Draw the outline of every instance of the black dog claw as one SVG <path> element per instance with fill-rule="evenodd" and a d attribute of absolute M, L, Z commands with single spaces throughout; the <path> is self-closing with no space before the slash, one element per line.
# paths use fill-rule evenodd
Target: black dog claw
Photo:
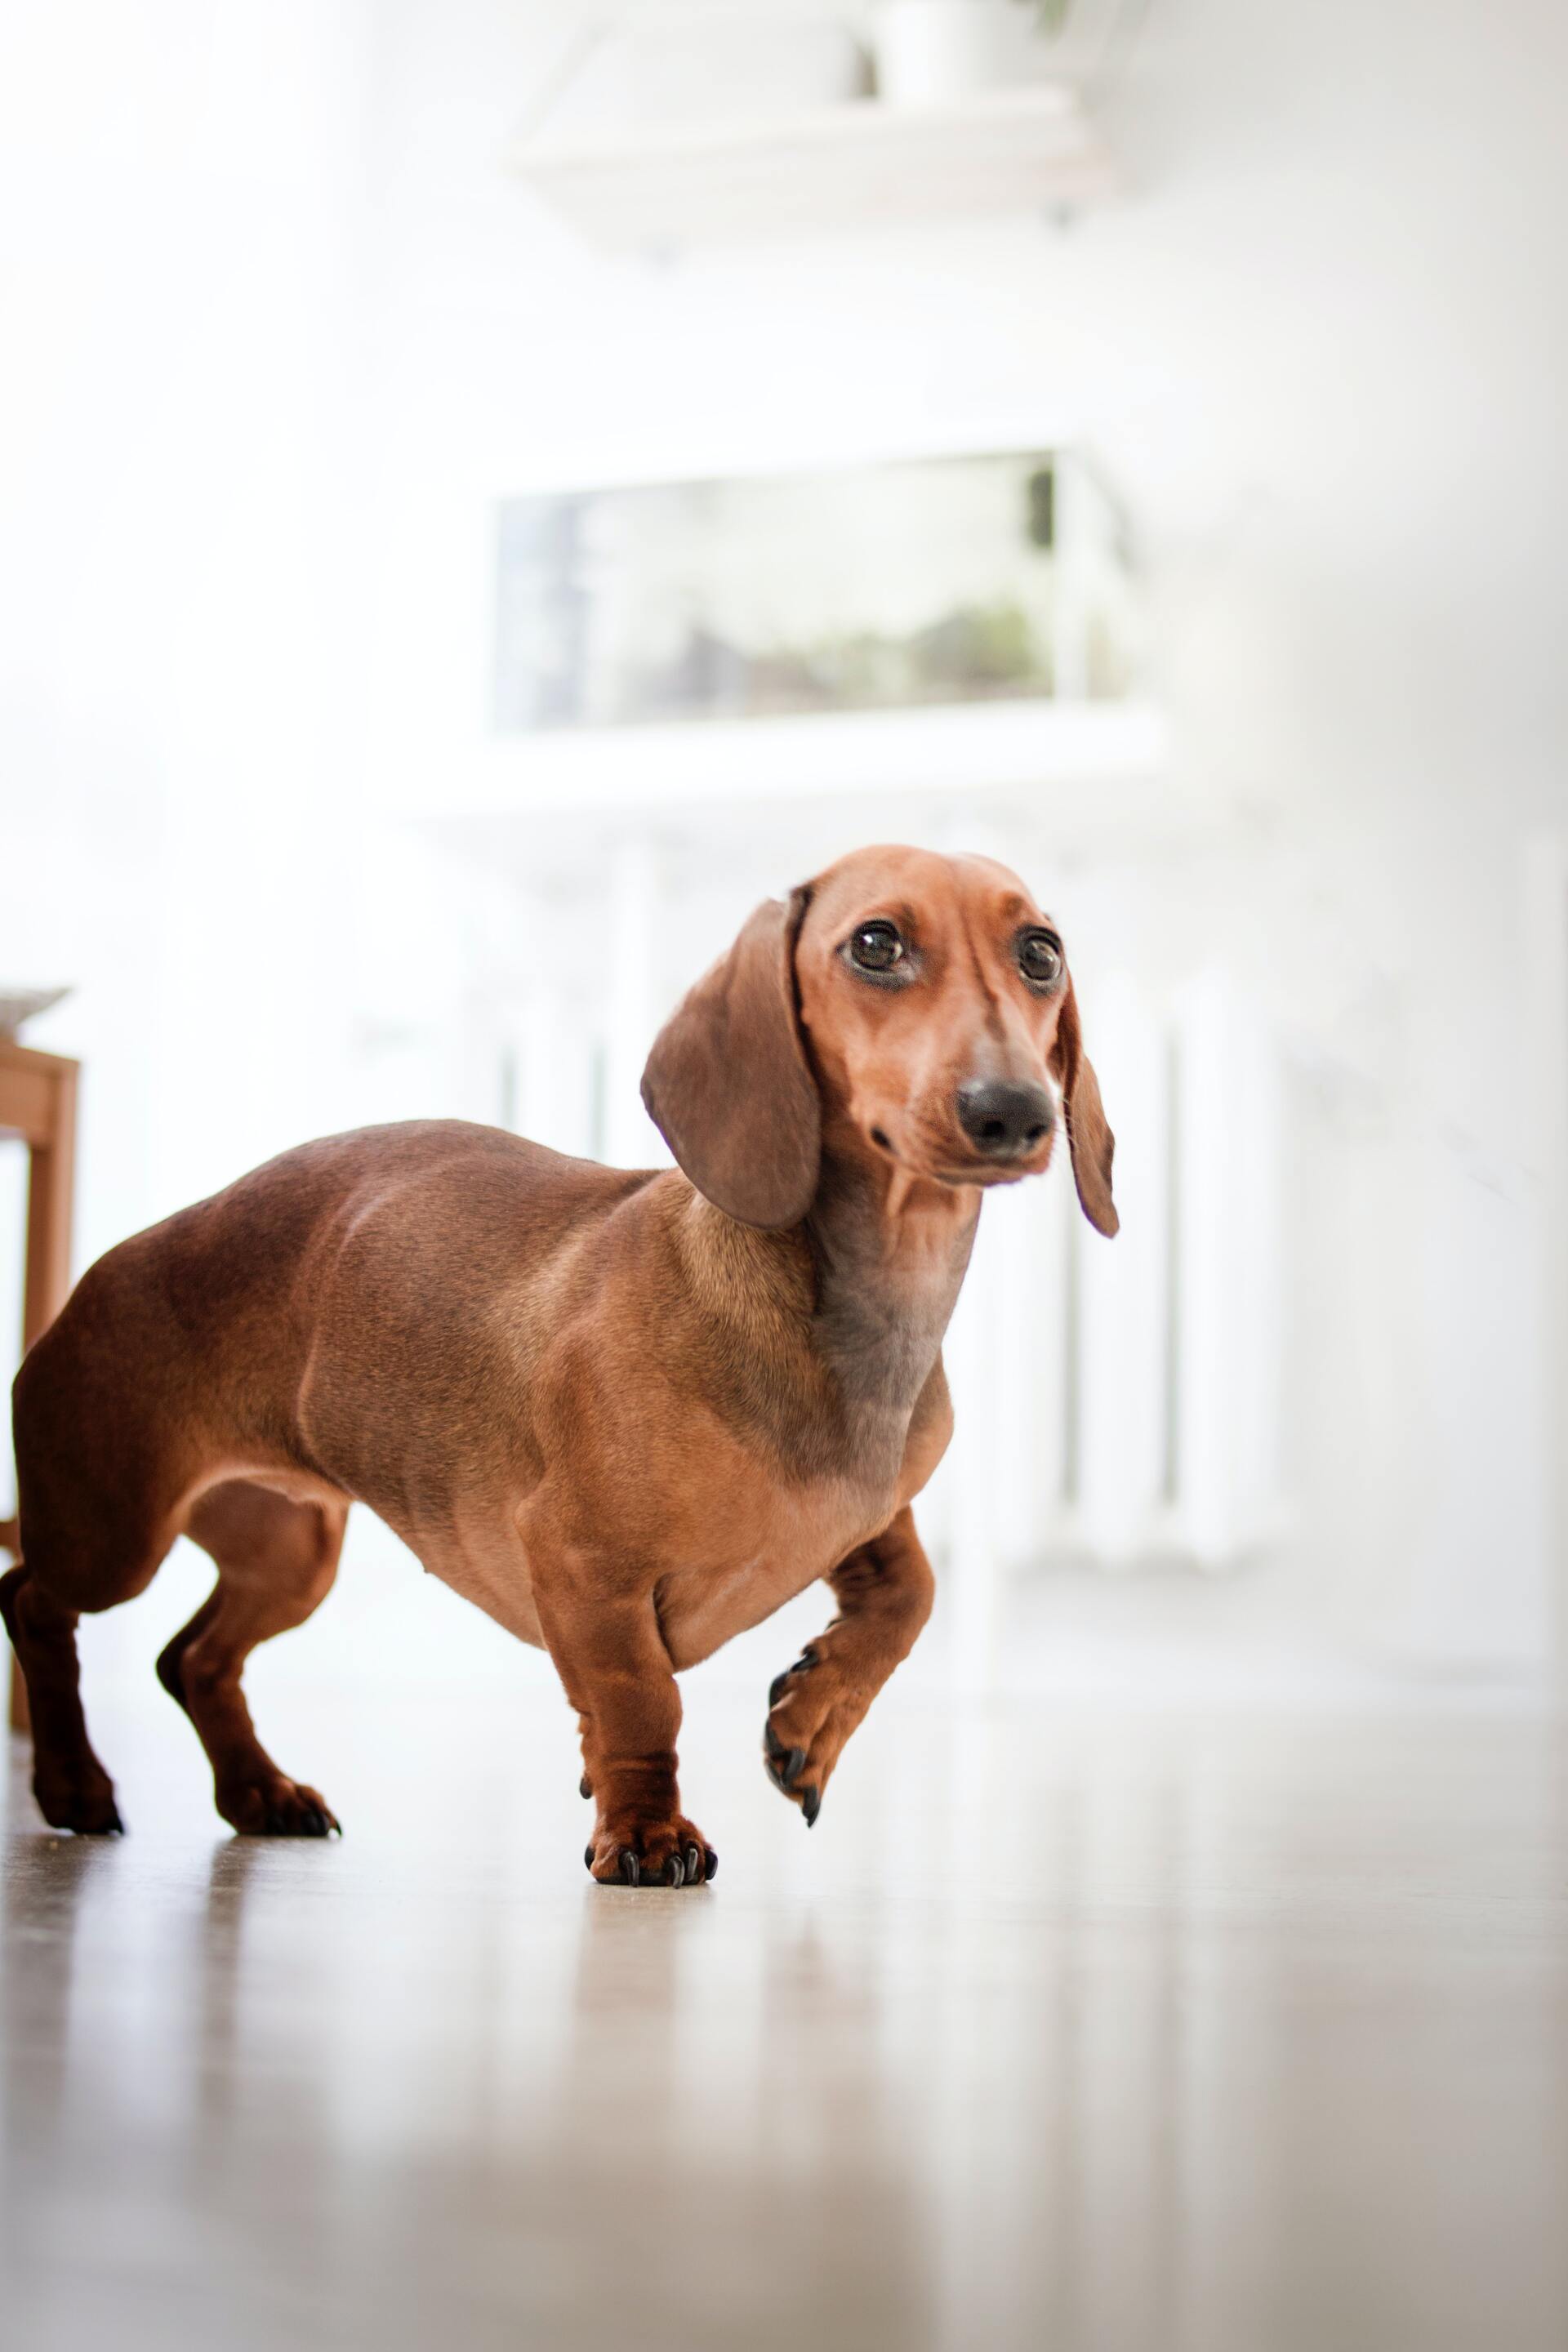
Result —
<path fill-rule="evenodd" d="M 686 1877 L 693 1884 L 699 1883 L 703 1876 L 702 1857 L 697 1846 L 693 1844 L 687 1849 L 686 1859 Z"/>
<path fill-rule="evenodd" d="M 773 1729 L 770 1720 L 764 1723 L 765 1768 L 774 1785 L 782 1790 L 788 1791 L 798 1779 L 806 1763 L 807 1751 L 800 1748 L 786 1748 Z"/>
<path fill-rule="evenodd" d="M 589 1872 L 592 1873 L 595 1860 L 595 1845 L 591 1843 L 584 1848 L 584 1864 Z"/>
<path fill-rule="evenodd" d="M 622 1877 L 628 1885 L 635 1887 L 640 1885 L 641 1874 L 637 1856 L 629 1849 L 622 1849 L 620 1865 Z"/>
<path fill-rule="evenodd" d="M 814 1786 L 807 1786 L 801 1793 L 801 1808 L 808 1828 L 814 1825 L 819 1812 L 821 1801 L 819 1790 Z"/>
<path fill-rule="evenodd" d="M 584 1771 L 580 1780 L 579 1793 L 583 1799 L 588 1799 L 592 1797 L 593 1791 L 588 1774 Z"/>
<path fill-rule="evenodd" d="M 710 1884 L 716 1874 L 719 1858 L 713 1850 L 706 1849 L 704 1860 L 704 1880 Z"/>
<path fill-rule="evenodd" d="M 681 1887 L 685 1879 L 685 1868 L 679 1854 L 670 1856 L 666 1865 L 664 1874 L 665 1883 L 672 1887 Z"/>
<path fill-rule="evenodd" d="M 814 1670 L 818 1662 L 816 1653 L 808 1646 L 803 1652 L 793 1666 L 777 1675 L 769 1688 L 769 1707 L 777 1706 L 792 1676 Z"/>

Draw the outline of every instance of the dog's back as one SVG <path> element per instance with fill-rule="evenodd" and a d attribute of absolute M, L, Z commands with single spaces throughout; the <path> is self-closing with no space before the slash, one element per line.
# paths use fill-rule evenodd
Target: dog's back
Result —
<path fill-rule="evenodd" d="M 412 1440 L 400 1379 L 416 1363 L 419 1391 L 458 1405 L 454 1390 L 475 1360 L 477 1332 L 508 1286 L 649 1178 L 570 1159 L 504 1131 L 459 1121 L 418 1121 L 358 1130 L 296 1148 L 106 1253 L 84 1276 L 59 1318 L 30 1352 L 15 1383 L 15 1426 L 24 1558 L 38 1563 L 67 1493 L 86 1497 L 121 1531 L 177 1529 L 184 1497 L 221 1465 L 238 1472 L 295 1469 L 341 1484 L 343 1465 L 322 1457 L 321 1434 L 350 1371 L 333 1335 L 352 1332 L 356 1411 L 370 1398 L 396 1454 L 399 1419 Z M 57 1563 L 75 1606 L 102 1606 L 89 1564 L 76 1549 Z"/>

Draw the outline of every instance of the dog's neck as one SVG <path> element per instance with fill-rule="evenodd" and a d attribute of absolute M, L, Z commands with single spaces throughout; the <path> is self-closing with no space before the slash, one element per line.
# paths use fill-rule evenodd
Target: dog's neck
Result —
<path fill-rule="evenodd" d="M 980 1192 L 913 1178 L 892 1162 L 870 1161 L 861 1150 L 837 1150 L 826 1146 L 818 1191 L 804 1229 L 818 1271 L 813 1337 L 850 1411 L 879 1420 L 907 1421 L 931 1373 L 968 1265 L 979 1213 Z"/>

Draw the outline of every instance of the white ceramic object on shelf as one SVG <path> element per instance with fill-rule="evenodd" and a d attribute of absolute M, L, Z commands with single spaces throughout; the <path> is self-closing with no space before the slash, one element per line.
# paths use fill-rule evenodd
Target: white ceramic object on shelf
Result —
<path fill-rule="evenodd" d="M 27 990 L 0 987 L 0 1038 L 14 1039 L 25 1023 L 64 999 L 71 992 L 65 987 Z"/>
<path fill-rule="evenodd" d="M 871 17 L 877 93 L 883 102 L 897 108 L 942 107 L 986 92 L 1022 88 L 1055 78 L 1054 43 L 1043 33 L 1033 0 L 878 0 Z"/>

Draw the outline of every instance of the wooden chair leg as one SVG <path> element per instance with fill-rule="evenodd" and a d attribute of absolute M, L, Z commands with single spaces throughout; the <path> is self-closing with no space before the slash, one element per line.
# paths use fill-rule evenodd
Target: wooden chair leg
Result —
<path fill-rule="evenodd" d="M 62 1307 L 68 1294 L 74 1174 L 76 1069 L 68 1064 L 56 1066 L 53 1113 L 47 1139 L 31 1143 L 23 1312 L 23 1350 L 38 1339 Z M 10 1670 L 8 1720 L 14 1731 L 30 1727 L 26 1684 L 13 1658 Z"/>

